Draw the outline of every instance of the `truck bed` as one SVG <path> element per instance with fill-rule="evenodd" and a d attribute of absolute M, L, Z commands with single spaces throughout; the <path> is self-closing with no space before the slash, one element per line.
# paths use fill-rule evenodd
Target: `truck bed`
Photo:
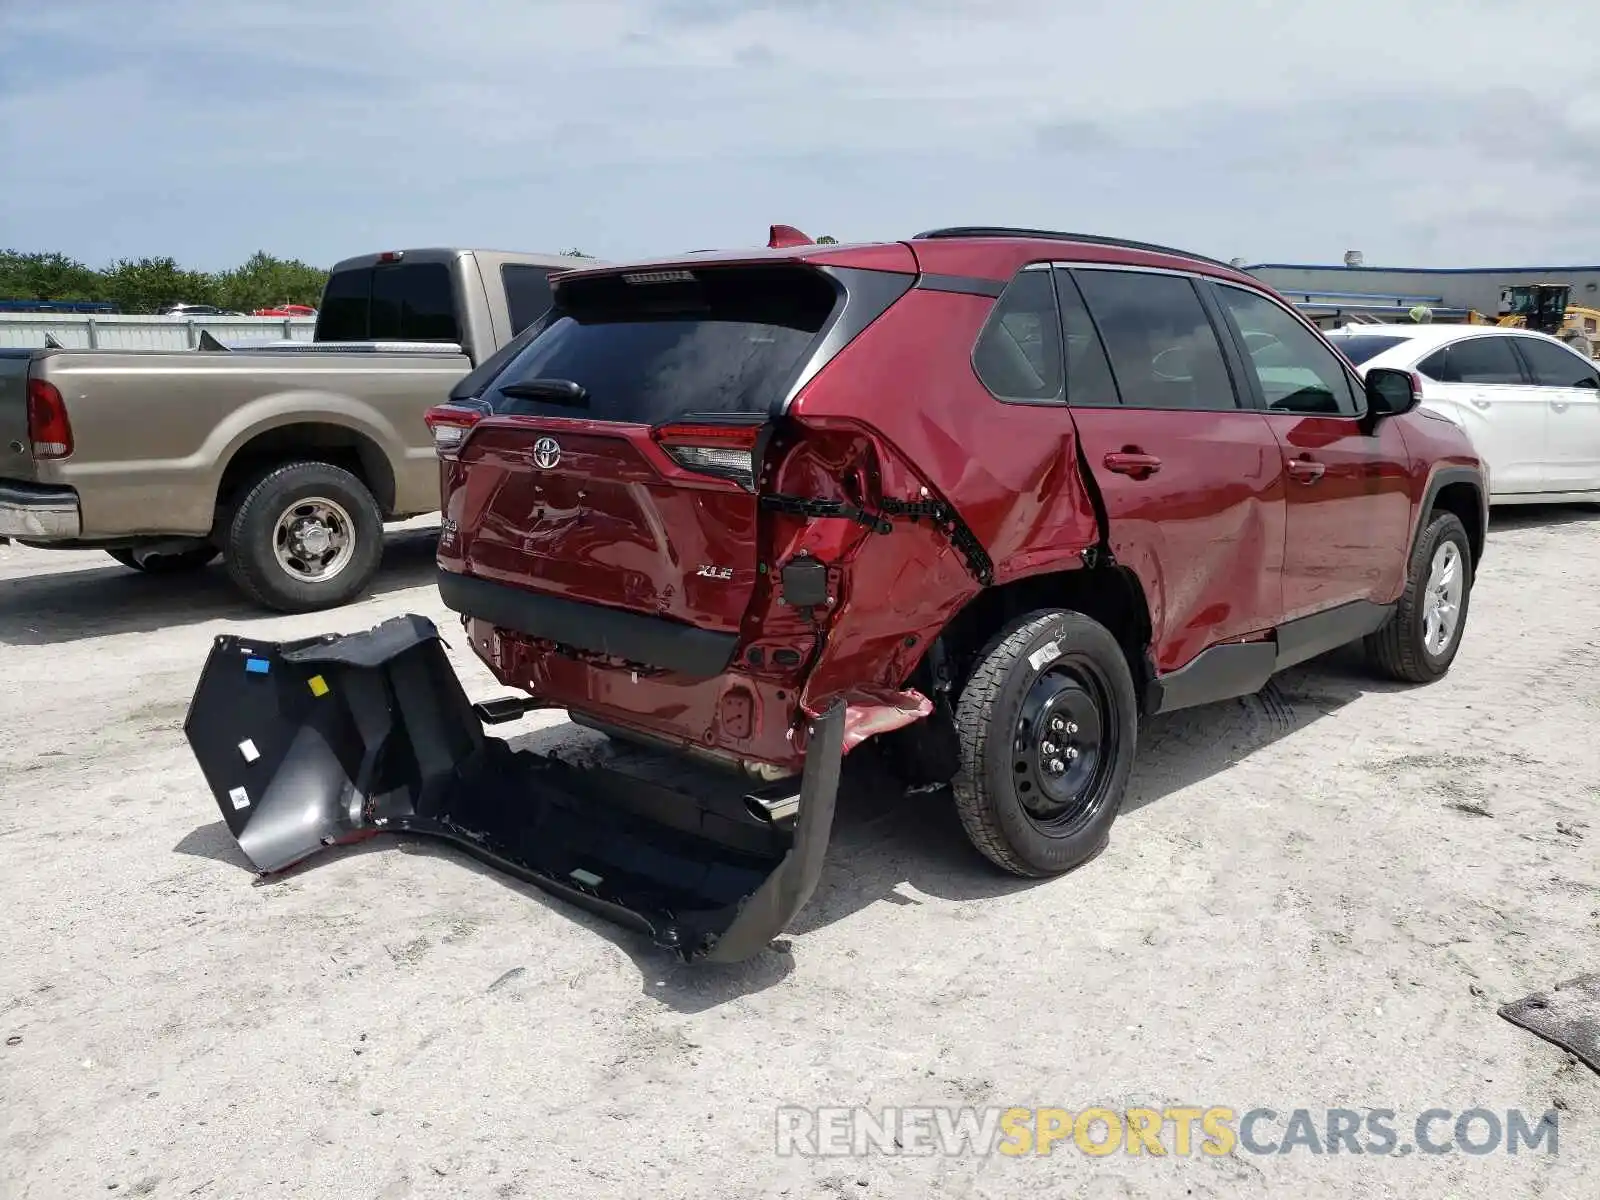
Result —
<path fill-rule="evenodd" d="M 433 450 L 419 415 L 472 366 L 456 345 L 369 346 L 219 351 L 0 351 L 0 452 L 0 480 L 73 488 L 78 492 L 84 541 L 133 536 L 203 536 L 211 530 L 222 476 L 239 451 L 262 437 L 338 444 L 356 454 L 382 480 L 380 500 L 389 514 L 401 516 L 430 511 L 438 502 Z M 26 387 L 30 379 L 54 386 L 65 400 L 72 427 L 74 452 L 63 460 L 37 460 L 28 445 Z"/>

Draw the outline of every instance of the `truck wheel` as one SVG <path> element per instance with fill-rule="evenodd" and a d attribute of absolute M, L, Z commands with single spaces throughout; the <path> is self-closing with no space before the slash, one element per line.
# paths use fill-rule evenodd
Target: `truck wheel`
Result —
<path fill-rule="evenodd" d="M 131 569 L 154 575 L 178 574 L 199 570 L 213 561 L 220 552 L 213 546 L 203 546 L 175 553 L 161 554 L 142 553 L 132 548 L 108 550 L 108 554 L 119 563 Z"/>
<path fill-rule="evenodd" d="M 1068 871 L 1102 850 L 1121 802 L 1135 752 L 1137 721 L 1133 681 L 1121 647 L 1102 625 L 1076 612 L 1043 609 L 1016 619 L 984 648 L 957 704 L 955 716 L 961 744 L 961 768 L 952 784 L 956 807 L 967 834 L 979 851 L 1002 868 L 1022 876 L 1040 877 Z"/>
<path fill-rule="evenodd" d="M 1406 587 L 1392 616 L 1382 629 L 1364 639 L 1369 662 L 1382 674 L 1402 682 L 1429 683 L 1447 673 L 1458 650 L 1467 615 L 1473 578 L 1470 545 L 1463 523 L 1451 512 L 1437 512 L 1417 540 L 1408 565 Z"/>
<path fill-rule="evenodd" d="M 350 472 L 324 462 L 295 462 L 271 469 L 246 490 L 227 522 L 225 562 L 233 581 L 255 602 L 283 612 L 307 612 L 345 604 L 367 588 L 379 566 L 382 553 L 382 514 L 370 491 Z"/>

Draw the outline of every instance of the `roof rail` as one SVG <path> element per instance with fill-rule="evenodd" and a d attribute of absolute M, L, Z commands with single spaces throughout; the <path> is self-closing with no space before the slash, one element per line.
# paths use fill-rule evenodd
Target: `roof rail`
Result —
<path fill-rule="evenodd" d="M 1219 260 L 1192 252 L 1165 246 L 1115 237 L 1038 229 L 998 226 L 960 226 L 930 230 L 914 235 L 913 240 L 972 237 L 1005 237 L 1059 240 L 1145 251 L 1176 256 L 1232 270 L 1238 269 Z"/>

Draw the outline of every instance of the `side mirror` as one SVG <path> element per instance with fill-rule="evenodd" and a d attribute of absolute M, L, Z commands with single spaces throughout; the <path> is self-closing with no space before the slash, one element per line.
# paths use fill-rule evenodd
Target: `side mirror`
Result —
<path fill-rule="evenodd" d="M 1402 415 L 1415 409 L 1422 400 L 1420 380 L 1410 372 L 1388 368 L 1373 368 L 1365 375 L 1365 387 L 1370 419 L 1374 420 Z"/>

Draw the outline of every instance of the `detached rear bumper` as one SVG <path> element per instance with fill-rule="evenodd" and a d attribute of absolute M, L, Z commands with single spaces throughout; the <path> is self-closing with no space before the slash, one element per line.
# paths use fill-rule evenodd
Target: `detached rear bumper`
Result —
<path fill-rule="evenodd" d="M 73 540 L 81 535 L 81 519 L 78 495 L 73 488 L 0 480 L 0 537 L 44 541 Z"/>
<path fill-rule="evenodd" d="M 185 733 L 230 831 L 254 866 L 263 873 L 279 872 L 331 845 L 389 832 L 444 840 L 498 868 L 647 934 L 688 960 L 737 961 L 758 953 L 793 920 L 815 889 L 829 840 L 843 750 L 845 709 L 841 702 L 811 724 L 805 763 L 792 800 L 769 805 L 781 818 L 762 821 L 735 795 L 693 794 L 604 768 L 577 768 L 487 736 L 452 671 L 430 620 L 410 614 L 359 634 L 275 644 L 227 635 L 216 640 L 185 720 Z"/>

